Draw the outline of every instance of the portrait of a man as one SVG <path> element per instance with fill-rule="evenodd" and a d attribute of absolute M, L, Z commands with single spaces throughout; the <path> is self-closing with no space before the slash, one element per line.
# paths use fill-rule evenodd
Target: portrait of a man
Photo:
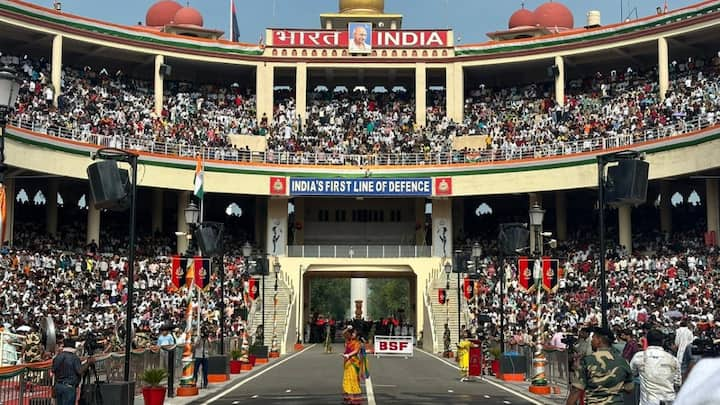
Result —
<path fill-rule="evenodd" d="M 369 53 L 372 49 L 372 23 L 349 23 L 348 28 L 349 39 L 348 46 L 350 53 Z"/>

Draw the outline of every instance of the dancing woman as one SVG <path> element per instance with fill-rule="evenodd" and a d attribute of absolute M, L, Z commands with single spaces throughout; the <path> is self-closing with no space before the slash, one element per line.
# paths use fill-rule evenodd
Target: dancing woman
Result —
<path fill-rule="evenodd" d="M 352 326 L 348 326 L 343 333 L 345 340 L 345 350 L 343 354 L 344 363 L 343 379 L 342 385 L 343 389 L 343 404 L 354 405 L 362 403 L 362 392 L 360 386 L 360 379 L 365 376 L 364 365 L 364 360 L 361 352 L 362 344 L 358 338 L 356 330 Z"/>

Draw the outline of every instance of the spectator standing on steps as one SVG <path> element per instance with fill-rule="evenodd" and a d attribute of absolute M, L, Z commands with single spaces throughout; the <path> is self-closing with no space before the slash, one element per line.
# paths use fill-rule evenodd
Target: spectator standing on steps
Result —
<path fill-rule="evenodd" d="M 206 329 L 202 327 L 201 336 L 196 339 L 194 346 L 194 356 L 195 360 L 194 365 L 194 374 L 193 378 L 197 385 L 199 370 L 201 366 L 203 370 L 202 374 L 203 378 L 202 384 L 200 388 L 207 388 L 208 382 L 208 359 L 209 343 Z"/>

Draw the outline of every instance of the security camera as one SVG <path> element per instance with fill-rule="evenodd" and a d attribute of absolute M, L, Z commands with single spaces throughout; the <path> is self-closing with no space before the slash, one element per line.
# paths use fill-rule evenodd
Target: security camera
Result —
<path fill-rule="evenodd" d="M 90 153 L 90 157 L 92 160 L 96 160 L 97 158 L 97 151 L 91 151 Z"/>

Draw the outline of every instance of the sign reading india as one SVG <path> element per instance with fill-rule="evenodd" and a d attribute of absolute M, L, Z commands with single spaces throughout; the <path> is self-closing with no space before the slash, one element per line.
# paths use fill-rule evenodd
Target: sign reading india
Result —
<path fill-rule="evenodd" d="M 397 179 L 371 179 L 367 178 L 357 179 L 328 179 L 306 178 L 290 178 L 290 195 L 297 196 L 432 196 L 432 186 L 431 179 L 427 178 Z"/>
<path fill-rule="evenodd" d="M 444 30 L 423 31 L 373 30 L 370 44 L 372 48 L 440 48 L 449 46 L 448 31 Z M 348 31 L 276 30 L 272 30 L 273 46 L 280 47 L 302 47 L 325 48 L 347 48 L 349 40 Z"/>

